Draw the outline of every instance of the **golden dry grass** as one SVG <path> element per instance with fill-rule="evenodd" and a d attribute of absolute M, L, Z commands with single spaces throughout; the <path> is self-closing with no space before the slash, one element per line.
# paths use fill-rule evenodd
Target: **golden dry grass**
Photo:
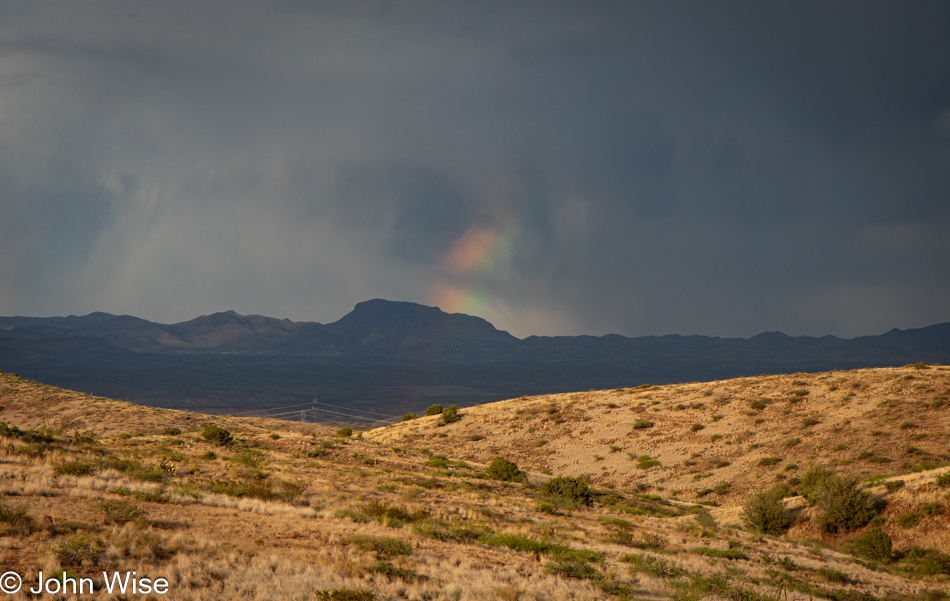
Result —
<path fill-rule="evenodd" d="M 462 410 L 460 422 L 440 426 L 438 417 L 423 418 L 344 439 L 325 427 L 272 420 L 229 418 L 150 408 L 58 389 L 0 373 L 0 421 L 19 429 L 0 439 L 0 505 L 6 509 L 24 506 L 34 523 L 0 521 L 0 565 L 21 571 L 26 581 L 64 568 L 92 576 L 114 568 L 169 579 L 172 599 L 315 599 L 315 590 L 370 590 L 379 599 L 683 599 L 776 593 L 799 595 L 856 591 L 873 597 L 934 598 L 950 589 L 947 576 L 912 576 L 898 566 L 863 562 L 844 552 L 848 536 L 820 535 L 807 518 L 813 510 L 802 504 L 798 522 L 785 537 L 761 537 L 741 528 L 741 505 L 750 493 L 790 480 L 817 463 L 867 478 L 889 502 L 880 522 L 898 550 L 918 545 L 950 552 L 950 516 L 924 514 L 925 503 L 948 503 L 947 490 L 934 484 L 942 469 L 914 471 L 947 462 L 950 368 L 883 369 L 738 379 L 720 382 L 522 398 Z M 537 485 L 550 475 L 589 476 L 595 490 L 593 507 L 540 513 Z M 550 550 L 538 553 L 510 550 L 494 534 L 603 555 L 571 563 Z M 483 466 L 500 454 L 530 471 L 527 484 L 484 480 Z M 147 519 L 106 525 L 99 503 L 127 500 L 147 512 Z M 207 422 L 229 429 L 237 441 L 230 448 L 213 445 L 199 435 Z M 672 575 L 632 568 L 623 556 L 641 554 L 670 567 Z M 80 540 L 93 540 L 98 551 L 70 562 L 61 545 Z M 391 553 L 361 541 L 391 538 L 409 542 L 409 555 Z M 725 559 L 696 553 L 702 548 L 738 551 L 746 559 Z M 635 459 L 645 454 L 662 463 L 642 470 Z M 906 528 L 898 522 L 907 513 L 921 514 L 918 523 Z M 884 476 L 905 481 L 903 488 L 885 488 Z M 715 499 L 716 505 L 699 511 L 696 501 Z M 778 464 L 759 467 L 761 457 L 778 457 Z M 654 422 L 650 428 L 633 429 L 638 418 Z M 457 535 L 433 537 L 434 525 Z M 633 516 L 621 508 L 647 507 Z"/>

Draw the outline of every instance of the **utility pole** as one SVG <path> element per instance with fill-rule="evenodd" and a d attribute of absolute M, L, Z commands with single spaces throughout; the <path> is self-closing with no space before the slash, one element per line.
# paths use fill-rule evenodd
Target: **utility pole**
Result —
<path fill-rule="evenodd" d="M 318 399 L 319 398 L 315 397 L 312 399 L 313 407 L 313 421 L 316 422 L 318 421 Z"/>

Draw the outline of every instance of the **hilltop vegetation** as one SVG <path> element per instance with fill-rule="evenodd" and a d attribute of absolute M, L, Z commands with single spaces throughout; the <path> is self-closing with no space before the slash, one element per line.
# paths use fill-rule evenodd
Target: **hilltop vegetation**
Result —
<path fill-rule="evenodd" d="M 170 599 L 662 599 L 815 597 L 839 600 L 906 599 L 936 601 L 950 592 L 950 455 L 950 368 L 920 365 L 903 368 L 748 378 L 715 382 L 522 398 L 467 409 L 447 408 L 379 430 L 358 433 L 276 420 L 242 419 L 151 408 L 65 391 L 0 372 L 0 561 L 34 583 L 37 572 L 100 575 L 103 569 L 127 569 L 170 580 Z"/>

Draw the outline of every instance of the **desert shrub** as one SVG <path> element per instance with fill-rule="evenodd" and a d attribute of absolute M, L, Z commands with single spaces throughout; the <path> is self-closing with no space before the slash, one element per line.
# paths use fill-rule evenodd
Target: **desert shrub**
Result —
<path fill-rule="evenodd" d="M 84 461 L 68 461 L 57 465 L 54 468 L 54 473 L 61 475 L 69 475 L 80 476 L 91 475 L 96 472 L 96 466 L 92 463 Z"/>
<path fill-rule="evenodd" d="M 514 482 L 520 482 L 525 478 L 525 474 L 518 468 L 517 464 L 502 457 L 496 457 L 486 470 L 485 474 L 487 478 L 495 480 Z"/>
<path fill-rule="evenodd" d="M 401 419 L 402 422 L 411 421 L 417 419 L 417 414 L 410 412 L 405 414 L 404 414 Z"/>
<path fill-rule="evenodd" d="M 201 458 L 203 460 L 209 461 L 217 459 L 217 454 L 213 451 L 209 450 L 202 455 Z"/>
<path fill-rule="evenodd" d="M 792 521 L 791 516 L 785 504 L 781 492 L 773 490 L 759 492 L 750 498 L 744 505 L 743 520 L 750 529 L 761 534 L 776 535 L 781 535 L 788 529 Z"/>
<path fill-rule="evenodd" d="M 434 404 L 429 406 L 426 410 L 425 415 L 428 416 L 432 416 L 441 414 L 443 410 L 441 404 Z"/>
<path fill-rule="evenodd" d="M 50 548 L 50 550 L 57 558 L 62 566 L 79 566 L 88 561 L 95 562 L 104 551 L 104 544 L 102 540 L 91 535 L 72 535 L 64 541 L 54 544 Z"/>
<path fill-rule="evenodd" d="M 762 400 L 755 400 L 750 403 L 751 409 L 759 411 L 765 409 L 768 405 Z"/>
<path fill-rule="evenodd" d="M 648 469 L 652 467 L 661 466 L 661 461 L 653 459 L 647 455 L 642 455 L 637 457 L 637 467 L 640 469 Z"/>
<path fill-rule="evenodd" d="M 427 460 L 425 465 L 431 467 L 444 468 L 448 468 L 450 463 L 447 457 L 438 455 L 433 455 Z"/>
<path fill-rule="evenodd" d="M 879 561 L 889 561 L 892 557 L 893 551 L 891 537 L 878 528 L 872 528 L 861 536 L 851 541 L 847 546 L 848 551 L 854 555 L 868 559 Z"/>
<path fill-rule="evenodd" d="M 516 551 L 544 554 L 557 560 L 566 561 L 579 561 L 602 562 L 605 554 L 592 551 L 574 549 L 563 545 L 535 540 L 515 535 L 487 535 L 479 538 L 479 542 L 490 546 L 503 547 Z"/>
<path fill-rule="evenodd" d="M 29 508 L 25 503 L 9 507 L 0 504 L 0 522 L 9 524 L 13 531 L 22 534 L 29 534 L 35 529 L 36 521 L 29 512 Z"/>
<path fill-rule="evenodd" d="M 407 541 L 390 537 L 374 537 L 363 535 L 358 535 L 342 540 L 346 544 L 354 544 L 366 550 L 375 552 L 381 557 L 406 556 L 411 555 L 413 551 L 412 544 Z"/>
<path fill-rule="evenodd" d="M 707 547 L 700 547 L 692 549 L 693 552 L 711 557 L 722 558 L 737 560 L 744 560 L 749 558 L 745 554 L 740 551 L 733 549 L 718 549 Z"/>
<path fill-rule="evenodd" d="M 213 424 L 208 424 L 203 427 L 202 436 L 206 441 L 222 446 L 230 444 L 233 440 L 231 433 L 227 430 L 219 427 Z"/>
<path fill-rule="evenodd" d="M 544 567 L 547 573 L 575 579 L 593 579 L 599 574 L 598 570 L 585 561 L 573 560 L 561 560 L 549 563 Z"/>
<path fill-rule="evenodd" d="M 671 579 L 680 577 L 685 574 L 685 570 L 668 560 L 646 555 L 629 554 L 621 557 L 619 561 L 630 564 L 630 571 L 634 573 L 641 572 L 649 574 L 654 577 Z"/>
<path fill-rule="evenodd" d="M 176 436 L 181 434 L 181 429 L 177 427 L 173 427 L 165 426 L 160 434 L 167 436 Z"/>
<path fill-rule="evenodd" d="M 796 446 L 801 443 L 801 439 L 796 437 L 797 438 L 791 438 L 787 440 L 784 442 L 784 446 L 788 447 L 792 447 Z"/>
<path fill-rule="evenodd" d="M 316 590 L 314 593 L 317 601 L 374 601 L 376 597 L 373 592 L 361 589 L 335 589 L 331 590 Z"/>
<path fill-rule="evenodd" d="M 540 488 L 540 492 L 543 499 L 554 506 L 574 509 L 580 506 L 588 506 L 592 504 L 590 488 L 586 482 L 577 478 L 563 477 L 556 477 L 544 483 Z"/>
<path fill-rule="evenodd" d="M 915 526 L 919 523 L 920 519 L 920 515 L 916 513 L 912 512 L 902 514 L 897 521 L 901 527 L 906 529 L 911 528 Z"/>
<path fill-rule="evenodd" d="M 351 428 L 347 427 L 344 427 L 337 430 L 336 435 L 340 437 L 351 437 L 353 432 Z"/>
<path fill-rule="evenodd" d="M 281 496 L 289 503 L 293 505 L 301 501 L 303 496 L 309 488 L 309 484 L 306 480 L 298 479 L 291 481 L 280 481 L 278 485 L 281 492 Z"/>
<path fill-rule="evenodd" d="M 144 520 L 147 516 L 147 512 L 135 504 L 125 500 L 119 499 L 113 499 L 100 502 L 95 505 L 96 510 L 102 515 L 106 523 L 115 524 L 125 524 L 129 522 Z"/>
<path fill-rule="evenodd" d="M 425 581 L 427 578 L 418 574 L 411 569 L 398 567 L 391 563 L 386 561 L 380 561 L 368 570 L 382 575 L 392 580 L 397 579 L 408 582 Z"/>
<path fill-rule="evenodd" d="M 925 515 L 930 516 L 936 516 L 941 514 L 945 512 L 945 507 L 942 503 L 938 502 L 929 502 L 921 505 L 920 509 Z"/>
<path fill-rule="evenodd" d="M 950 470 L 937 476 L 935 481 L 938 486 L 945 487 L 950 487 Z"/>
<path fill-rule="evenodd" d="M 950 556 L 936 549 L 926 548 L 918 546 L 912 546 L 904 555 L 902 561 L 910 570 L 913 573 L 919 576 L 932 576 L 940 574 L 950 575 Z"/>
<path fill-rule="evenodd" d="M 831 479 L 835 477 L 835 474 L 829 470 L 821 466 L 814 466 L 807 471 L 800 479 L 799 490 L 804 497 L 813 503 L 815 502 L 817 491 L 826 483 Z"/>
<path fill-rule="evenodd" d="M 379 522 L 384 523 L 392 527 L 401 527 L 407 523 L 425 519 L 428 514 L 424 511 L 420 511 L 411 513 L 397 506 L 387 506 L 377 501 L 372 501 L 363 504 L 357 507 L 357 511 L 361 514 Z"/>
<path fill-rule="evenodd" d="M 758 463 L 759 466 L 770 466 L 775 465 L 781 462 L 781 458 L 775 457 L 766 457 L 761 459 Z"/>
<path fill-rule="evenodd" d="M 690 430 L 694 432 L 699 431 L 704 429 L 706 427 L 702 424 L 698 423 L 695 423 L 691 425 Z"/>
<path fill-rule="evenodd" d="M 459 410 L 456 405 L 451 405 L 443 410 L 441 414 L 442 418 L 445 423 L 452 423 L 457 421 L 460 419 Z"/>
<path fill-rule="evenodd" d="M 651 421 L 643 418 L 638 418 L 633 425 L 633 429 L 644 429 L 652 427 L 655 424 Z"/>
<path fill-rule="evenodd" d="M 108 459 L 100 460 L 99 465 L 101 469 L 114 469 L 132 478 L 145 481 L 156 482 L 163 482 L 166 478 L 166 474 L 154 466 L 148 466 L 134 460 L 114 459 Z"/>
<path fill-rule="evenodd" d="M 879 513 L 879 505 L 869 493 L 859 488 L 857 478 L 834 476 L 826 481 L 817 491 L 816 504 L 819 510 L 816 520 L 816 525 L 824 532 L 833 534 L 857 529 L 871 521 Z"/>
<path fill-rule="evenodd" d="M 256 469 L 260 468 L 265 462 L 267 458 L 266 454 L 262 449 L 244 448 L 240 448 L 232 454 L 231 461 Z"/>

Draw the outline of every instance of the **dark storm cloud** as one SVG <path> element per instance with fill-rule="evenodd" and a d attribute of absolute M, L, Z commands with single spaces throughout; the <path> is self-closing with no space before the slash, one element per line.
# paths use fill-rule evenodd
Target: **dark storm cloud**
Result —
<path fill-rule="evenodd" d="M 697 333 L 744 336 L 778 328 L 791 333 L 855 335 L 946 321 L 950 304 L 950 77 L 950 9 L 938 3 L 894 3 L 346 2 L 5 3 L 0 15 L 0 314 L 64 314 L 106 310 L 172 322 L 223 309 L 329 322 L 372 296 L 412 300 L 479 314 L 518 333 Z"/>

